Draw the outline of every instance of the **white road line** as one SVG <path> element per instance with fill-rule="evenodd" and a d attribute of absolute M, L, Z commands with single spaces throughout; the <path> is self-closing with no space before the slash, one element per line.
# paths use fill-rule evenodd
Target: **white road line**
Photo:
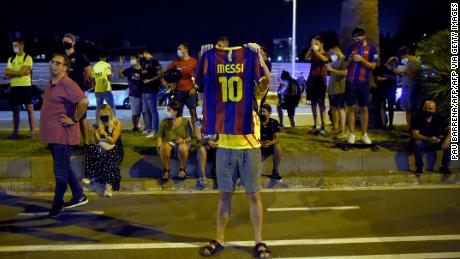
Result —
<path fill-rule="evenodd" d="M 65 214 L 78 216 L 95 215 L 102 215 L 105 213 L 102 211 L 64 211 L 63 213 Z M 23 217 L 30 217 L 43 216 L 47 216 L 49 212 L 39 212 L 35 213 L 19 213 L 18 216 Z"/>
<path fill-rule="evenodd" d="M 313 258 L 322 259 L 320 258 L 329 259 L 418 259 L 441 258 L 460 258 L 460 252 L 440 252 L 438 253 L 423 253 L 401 254 L 390 254 L 370 255 L 348 256 L 335 256 L 305 257 L 300 257 L 278 258 L 280 259 L 292 259 L 309 258 Z"/>
<path fill-rule="evenodd" d="M 323 207 L 302 207 L 282 208 L 267 208 L 267 211 L 272 212 L 276 212 L 295 211 L 315 211 L 334 210 L 349 210 L 360 209 L 360 207 L 358 206 L 327 206 Z"/>
<path fill-rule="evenodd" d="M 10 246 L 0 246 L 0 252 L 26 252 L 49 251 L 69 251 L 92 250 L 120 250 L 143 249 L 185 248 L 196 248 L 202 245 L 202 243 L 192 242 L 188 243 L 174 242 L 168 243 L 157 243 L 105 244 L 79 244 L 57 245 L 32 245 Z M 384 237 L 343 238 L 321 239 L 309 239 L 287 240 L 273 240 L 265 241 L 266 244 L 270 246 L 286 246 L 309 245 L 349 244 L 377 243 L 398 242 L 409 242 L 432 241 L 453 241 L 460 240 L 460 235 L 433 235 L 431 236 L 406 236 Z M 227 242 L 224 246 L 231 247 L 251 247 L 254 245 L 254 241 L 235 241 L 233 242 Z"/>

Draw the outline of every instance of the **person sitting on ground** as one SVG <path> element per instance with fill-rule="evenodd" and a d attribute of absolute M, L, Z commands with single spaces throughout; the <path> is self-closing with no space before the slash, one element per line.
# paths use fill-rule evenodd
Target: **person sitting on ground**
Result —
<path fill-rule="evenodd" d="M 267 158 L 268 156 L 273 155 L 273 168 L 272 173 L 270 177 L 275 180 L 281 180 L 282 178 L 279 174 L 278 170 L 281 159 L 281 152 L 280 139 L 281 135 L 279 122 L 274 119 L 270 118 L 272 110 L 270 104 L 265 104 L 262 106 L 260 118 L 261 124 L 261 151 L 263 160 Z"/>
<path fill-rule="evenodd" d="M 197 140 L 197 159 L 199 163 L 201 174 L 198 181 L 199 185 L 203 188 L 207 187 L 206 186 L 206 164 L 209 158 L 212 157 L 215 165 L 215 160 L 218 143 L 218 134 L 206 135 L 201 133 L 202 121 L 198 119 L 195 128 L 195 136 Z"/>
<path fill-rule="evenodd" d="M 186 167 L 189 151 L 189 144 L 192 138 L 192 130 L 191 125 L 188 119 L 182 117 L 182 107 L 180 103 L 174 100 L 168 104 L 166 118 L 162 120 L 158 134 L 156 146 L 158 154 L 159 154 L 164 168 L 162 176 L 162 181 L 167 182 L 170 176 L 170 160 L 172 154 L 176 153 L 179 159 L 180 164 L 180 168 L 178 173 L 178 177 L 180 180 L 184 180 L 186 176 Z"/>
<path fill-rule="evenodd" d="M 415 118 L 414 119 L 412 125 L 412 145 L 416 163 L 416 175 L 419 176 L 423 173 L 423 157 L 422 153 L 428 151 L 443 150 L 443 156 L 441 166 L 439 169 L 440 172 L 446 174 L 450 174 L 451 172 L 449 168 L 450 160 L 450 143 L 451 129 L 447 122 L 440 114 L 436 113 L 436 102 L 429 100 L 424 103 L 423 109 L 423 113 Z"/>
<path fill-rule="evenodd" d="M 82 180 L 82 183 L 89 184 L 91 179 L 101 184 L 105 184 L 104 196 L 108 197 L 112 197 L 112 190 L 117 191 L 120 189 L 120 183 L 121 179 L 120 168 L 124 153 L 121 138 L 121 124 L 120 120 L 116 119 L 111 108 L 108 104 L 103 104 L 97 111 L 98 117 L 97 121 L 94 125 L 94 135 L 95 144 L 88 145 L 85 154 L 85 176 Z"/>
<path fill-rule="evenodd" d="M 345 66 L 345 56 L 339 47 L 335 47 L 330 50 L 330 57 L 332 62 L 325 65 L 328 72 L 330 72 L 330 77 L 328 89 L 328 94 L 330 101 L 333 125 L 333 129 L 332 134 L 337 136 L 339 139 L 347 137 L 346 128 L 346 118 L 345 105 L 346 99 L 345 95 L 346 81 L 347 70 Z M 339 118 L 340 120 L 340 129 L 339 126 Z"/>

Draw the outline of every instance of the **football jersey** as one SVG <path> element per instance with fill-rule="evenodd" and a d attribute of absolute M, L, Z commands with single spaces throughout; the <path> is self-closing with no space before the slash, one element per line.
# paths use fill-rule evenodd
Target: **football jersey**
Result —
<path fill-rule="evenodd" d="M 347 81 L 357 83 L 369 82 L 369 80 L 371 69 L 367 68 L 360 62 L 353 62 L 348 66 Z M 347 60 L 354 55 L 357 54 L 362 55 L 363 59 L 369 62 L 375 62 L 377 54 L 375 47 L 368 43 L 364 45 L 356 45 L 354 44 L 347 49 L 345 56 L 346 56 L 345 60 Z"/>
<path fill-rule="evenodd" d="M 98 61 L 93 67 L 93 76 L 95 80 L 95 92 L 100 92 L 111 91 L 111 87 L 110 82 L 108 78 L 112 73 L 110 64 L 104 61 Z"/>
<path fill-rule="evenodd" d="M 238 47 L 233 48 L 217 49 L 213 49 L 204 53 L 200 59 L 195 74 L 195 80 L 200 89 L 203 93 L 203 134 L 217 134 L 244 135 L 254 133 L 253 107 L 255 102 L 255 87 L 264 76 L 258 56 L 259 55 L 248 48 Z"/>

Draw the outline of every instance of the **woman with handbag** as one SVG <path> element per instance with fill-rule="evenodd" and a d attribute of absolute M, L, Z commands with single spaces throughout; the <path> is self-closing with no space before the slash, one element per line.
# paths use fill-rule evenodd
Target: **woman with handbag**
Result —
<path fill-rule="evenodd" d="M 98 115 L 97 121 L 94 125 L 94 136 L 95 144 L 89 145 L 87 146 L 85 158 L 85 178 L 83 178 L 83 183 L 89 184 L 91 179 L 101 184 L 105 184 L 104 196 L 108 197 L 112 197 L 112 190 L 118 191 L 120 187 L 121 176 L 120 173 L 120 166 L 124 156 L 123 147 L 121 139 L 121 122 L 115 118 L 112 110 L 107 104 L 103 104 L 97 113 Z"/>

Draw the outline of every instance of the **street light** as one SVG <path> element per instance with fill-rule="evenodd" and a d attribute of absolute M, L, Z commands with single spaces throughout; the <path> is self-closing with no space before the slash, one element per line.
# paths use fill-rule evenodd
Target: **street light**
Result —
<path fill-rule="evenodd" d="M 283 0 L 286 2 L 292 2 L 293 7 L 292 12 L 292 36 L 291 63 L 291 73 L 292 77 L 295 77 L 294 72 L 295 72 L 296 52 L 296 16 L 297 0 Z"/>

